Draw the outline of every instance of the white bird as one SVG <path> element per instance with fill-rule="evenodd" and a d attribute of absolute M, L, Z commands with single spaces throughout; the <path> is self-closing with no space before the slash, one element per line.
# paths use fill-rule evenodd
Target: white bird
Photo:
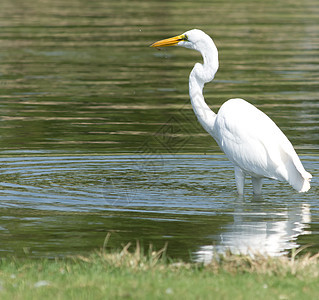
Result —
<path fill-rule="evenodd" d="M 307 192 L 310 188 L 311 174 L 306 171 L 288 138 L 268 116 L 251 104 L 244 100 L 237 98 L 226 101 L 220 108 L 217 115 L 212 111 L 205 102 L 202 91 L 205 83 L 212 81 L 218 69 L 218 51 L 212 39 L 201 30 L 193 29 L 180 35 L 153 43 L 150 47 L 160 47 L 176 45 L 199 51 L 203 58 L 203 64 L 197 62 L 189 75 L 189 91 L 192 107 L 199 121 L 204 128 L 216 141 L 229 160 L 234 164 L 237 190 L 241 196 L 244 192 L 245 176 L 251 176 L 254 194 L 261 194 L 262 184 L 262 178 L 268 178 L 288 182 L 297 192 Z"/>

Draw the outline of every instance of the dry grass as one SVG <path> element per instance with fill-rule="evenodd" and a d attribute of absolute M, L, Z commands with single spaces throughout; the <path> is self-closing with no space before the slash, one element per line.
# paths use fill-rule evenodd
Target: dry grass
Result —
<path fill-rule="evenodd" d="M 154 250 L 152 246 L 150 246 L 146 255 L 140 245 L 137 241 L 134 248 L 130 242 L 120 251 L 109 252 L 105 250 L 109 239 L 111 235 L 108 234 L 101 250 L 94 253 L 90 256 L 85 257 L 81 256 L 72 257 L 75 261 L 79 260 L 89 263 L 94 263 L 98 256 L 98 261 L 106 266 L 112 266 L 118 268 L 128 268 L 136 270 L 163 269 L 175 270 L 190 269 L 204 269 L 213 273 L 226 272 L 233 274 L 244 273 L 249 273 L 269 275 L 278 275 L 283 276 L 289 274 L 299 276 L 304 276 L 319 277 L 319 253 L 312 255 L 305 251 L 305 247 L 297 250 L 293 250 L 290 256 L 283 256 L 273 257 L 262 255 L 257 253 L 253 256 L 245 255 L 238 255 L 228 252 L 222 255 L 216 254 L 214 258 L 210 263 L 206 264 L 191 262 L 176 261 L 168 259 L 166 255 L 167 243 L 163 248 L 158 251 Z"/>
<path fill-rule="evenodd" d="M 221 270 L 234 274 L 247 272 L 250 273 L 272 275 L 278 275 L 283 276 L 288 274 L 305 276 L 305 271 L 309 276 L 318 277 L 319 275 L 319 253 L 312 255 L 309 252 L 303 255 L 299 254 L 299 251 L 293 251 L 291 257 L 285 256 L 272 257 L 259 254 L 255 254 L 254 257 L 246 255 L 236 255 L 228 253 L 214 260 L 205 267 L 211 269 L 217 272 Z"/>

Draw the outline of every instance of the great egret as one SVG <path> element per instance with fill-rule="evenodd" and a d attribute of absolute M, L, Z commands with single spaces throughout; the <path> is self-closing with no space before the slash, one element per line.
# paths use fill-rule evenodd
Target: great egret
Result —
<path fill-rule="evenodd" d="M 264 177 L 288 182 L 291 186 L 299 192 L 307 192 L 310 188 L 311 174 L 305 170 L 290 141 L 269 117 L 247 101 L 237 98 L 226 101 L 220 108 L 217 115 L 210 109 L 204 99 L 202 91 L 205 83 L 212 81 L 218 69 L 218 51 L 212 39 L 201 30 L 193 29 L 180 35 L 153 43 L 150 47 L 160 47 L 176 45 L 199 51 L 203 57 L 203 64 L 196 63 L 189 76 L 189 91 L 192 107 L 199 121 L 204 128 L 216 141 L 229 160 L 234 164 L 237 190 L 239 194 L 244 194 L 244 186 L 245 176 L 252 176 L 253 194 L 261 194 L 262 181 Z"/>

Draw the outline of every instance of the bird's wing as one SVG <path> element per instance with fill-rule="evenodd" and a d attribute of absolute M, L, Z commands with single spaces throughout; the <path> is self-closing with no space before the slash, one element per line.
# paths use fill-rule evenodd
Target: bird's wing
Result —
<path fill-rule="evenodd" d="M 293 147 L 288 139 L 273 121 L 269 117 L 252 105 L 241 99 L 231 99 L 224 104 L 218 113 L 215 125 L 219 133 L 217 141 L 221 148 L 229 159 L 247 173 L 253 176 L 258 176 L 267 177 L 279 180 L 286 180 L 297 189 L 301 189 L 299 186 L 309 174 L 304 169 Z"/>

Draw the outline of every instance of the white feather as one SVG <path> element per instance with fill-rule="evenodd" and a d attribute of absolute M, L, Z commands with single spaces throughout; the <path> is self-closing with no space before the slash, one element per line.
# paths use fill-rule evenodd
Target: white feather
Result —
<path fill-rule="evenodd" d="M 215 139 L 230 161 L 241 168 L 245 173 L 254 177 L 266 177 L 289 182 L 297 191 L 302 192 L 308 191 L 310 187 L 309 181 L 312 177 L 304 168 L 292 145 L 288 139 L 273 121 L 264 113 L 246 101 L 241 99 L 231 99 L 224 103 L 221 107 L 217 115 L 212 131 L 219 134 L 215 135 Z"/>

